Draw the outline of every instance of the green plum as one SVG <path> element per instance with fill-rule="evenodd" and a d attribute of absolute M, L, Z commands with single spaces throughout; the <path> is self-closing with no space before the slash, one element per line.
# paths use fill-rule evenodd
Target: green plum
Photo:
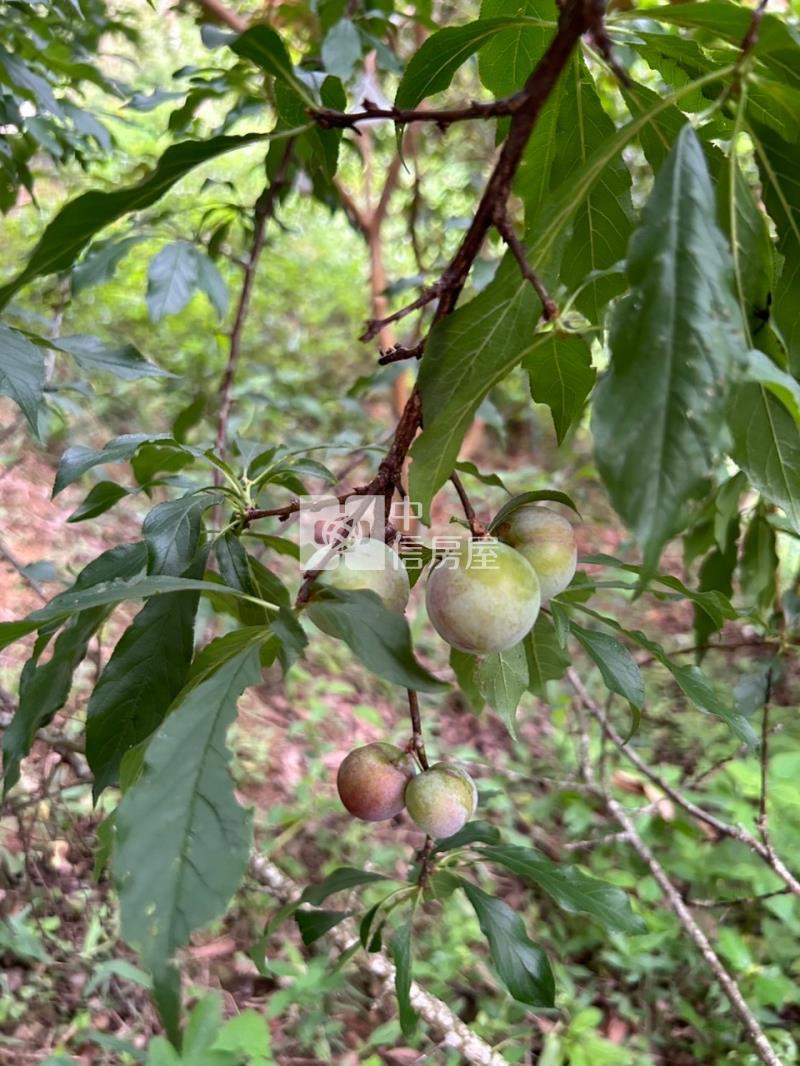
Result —
<path fill-rule="evenodd" d="M 410 585 L 406 570 L 396 552 L 381 540 L 366 537 L 341 553 L 338 564 L 335 568 L 322 571 L 318 580 L 324 585 L 343 590 L 355 590 L 366 589 L 374 591 L 388 609 L 400 613 L 404 611 L 410 595 Z"/>
<path fill-rule="evenodd" d="M 475 813 L 477 802 L 477 789 L 471 777 L 459 766 L 442 763 L 437 763 L 408 782 L 405 791 L 405 802 L 409 815 L 417 826 L 427 834 L 437 839 L 443 839 L 457 833 Z"/>
<path fill-rule="evenodd" d="M 520 552 L 534 568 L 539 579 L 542 603 L 546 604 L 551 598 L 566 589 L 575 574 L 577 563 L 577 548 L 574 530 L 570 522 L 559 514 L 544 507 L 524 506 L 513 513 L 496 531 L 499 538 Z"/>
<path fill-rule="evenodd" d="M 400 813 L 404 807 L 404 792 L 416 769 L 412 756 L 392 744 L 381 742 L 376 742 L 355 749 L 348 754 L 340 765 L 337 775 L 337 789 L 341 800 L 347 810 L 358 819 L 372 822 L 389 819 Z"/>
<path fill-rule="evenodd" d="M 480 655 L 505 650 L 518 643 L 530 631 L 538 615 L 540 604 L 539 584 L 535 571 L 521 554 L 505 544 L 490 542 L 482 549 L 482 541 L 473 541 L 471 547 L 467 541 L 454 553 L 445 557 L 432 571 L 427 581 L 426 594 L 427 611 L 434 628 L 450 646 L 462 651 Z"/>

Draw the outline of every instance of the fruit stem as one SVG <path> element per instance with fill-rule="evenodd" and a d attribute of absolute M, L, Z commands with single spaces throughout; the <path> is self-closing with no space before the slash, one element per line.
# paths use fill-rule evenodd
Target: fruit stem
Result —
<path fill-rule="evenodd" d="M 429 766 L 423 739 L 418 697 L 416 691 L 408 689 L 409 712 L 412 726 L 412 736 L 410 749 L 416 756 L 423 771 L 428 770 Z"/>

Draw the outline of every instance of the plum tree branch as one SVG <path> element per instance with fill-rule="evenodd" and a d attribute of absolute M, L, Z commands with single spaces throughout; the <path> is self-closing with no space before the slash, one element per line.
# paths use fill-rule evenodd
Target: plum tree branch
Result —
<path fill-rule="evenodd" d="M 450 479 L 455 488 L 461 502 L 468 525 L 473 537 L 479 538 L 487 536 L 487 528 L 478 518 L 464 486 L 458 474 L 454 471 Z"/>
<path fill-rule="evenodd" d="M 293 139 L 288 139 L 280 164 L 272 180 L 267 182 L 254 207 L 254 228 L 250 251 L 244 266 L 244 274 L 230 337 L 228 358 L 221 385 L 215 449 L 221 457 L 225 447 L 227 427 L 232 401 L 232 390 L 240 354 L 243 331 L 249 308 L 258 263 L 265 244 L 267 223 L 273 215 L 279 195 L 286 186 L 293 149 Z"/>
<path fill-rule="evenodd" d="M 514 230 L 504 206 L 502 210 L 498 210 L 494 222 L 496 228 L 519 264 L 522 275 L 533 287 L 542 303 L 544 320 L 551 321 L 556 319 L 559 313 L 558 307 L 536 272 L 528 261 L 524 247 Z"/>

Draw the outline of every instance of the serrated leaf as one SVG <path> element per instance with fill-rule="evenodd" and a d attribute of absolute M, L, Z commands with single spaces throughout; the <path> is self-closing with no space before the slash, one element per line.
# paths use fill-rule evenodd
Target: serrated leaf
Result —
<path fill-rule="evenodd" d="M 474 711 L 479 711 L 483 708 L 485 701 L 477 682 L 477 671 L 478 661 L 474 656 L 451 647 L 449 658 L 449 663 L 455 674 L 461 692 Z"/>
<path fill-rule="evenodd" d="M 722 441 L 729 382 L 745 351 L 738 308 L 731 294 L 732 268 L 724 239 L 716 226 L 714 194 L 701 148 L 691 126 L 685 126 L 658 177 L 629 251 L 628 266 L 632 291 L 615 309 L 610 332 L 611 366 L 595 391 L 593 430 L 598 466 L 616 509 L 643 545 L 646 569 L 655 568 L 663 546 L 680 525 L 687 499 L 699 488 Z"/>
<path fill-rule="evenodd" d="M 262 69 L 292 89 L 304 102 L 307 106 L 316 106 L 316 102 L 305 84 L 296 74 L 286 48 L 279 35 L 272 27 L 260 23 L 252 26 L 233 40 L 230 45 L 233 52 L 242 57 L 249 59 Z"/>
<path fill-rule="evenodd" d="M 762 351 L 752 350 L 748 353 L 748 361 L 745 373 L 746 379 L 764 386 L 768 390 L 779 399 L 796 423 L 800 428 L 800 383 L 794 377 L 782 370 L 766 355 Z"/>
<path fill-rule="evenodd" d="M 527 659 L 530 690 L 541 697 L 545 693 L 547 681 L 561 679 L 569 665 L 570 661 L 563 651 L 552 623 L 544 613 L 540 613 L 532 630 L 524 639 L 523 643 Z"/>
<path fill-rule="evenodd" d="M 71 288 L 73 296 L 79 295 L 84 289 L 97 284 L 101 284 L 112 279 L 119 264 L 131 249 L 146 238 L 140 236 L 131 236 L 117 240 L 110 240 L 99 242 L 92 246 L 86 256 L 73 267 L 71 277 Z"/>
<path fill-rule="evenodd" d="M 307 613 L 316 626 L 326 633 L 343 640 L 368 669 L 389 681 L 414 690 L 437 692 L 447 687 L 419 664 L 414 656 L 409 629 L 405 619 L 396 613 L 386 609 L 378 596 L 373 592 L 365 590 L 346 591 L 329 588 L 318 588 L 308 605 Z"/>
<path fill-rule="evenodd" d="M 645 686 L 639 667 L 624 645 L 608 634 L 584 628 L 572 622 L 570 630 L 598 667 L 608 689 L 620 695 L 639 711 L 643 708 L 645 697 Z"/>
<path fill-rule="evenodd" d="M 761 384 L 739 384 L 734 390 L 729 415 L 729 425 L 733 438 L 732 457 L 745 472 L 753 485 L 768 499 L 782 508 L 795 531 L 800 532 L 800 429 L 782 403 Z"/>
<path fill-rule="evenodd" d="M 189 241 L 174 241 L 160 250 L 151 261 L 148 272 L 147 301 L 150 317 L 153 322 L 158 323 L 166 314 L 176 314 L 182 311 L 191 298 L 197 285 L 197 260 L 194 247 Z"/>
<path fill-rule="evenodd" d="M 591 352 L 583 337 L 553 334 L 546 342 L 538 347 L 535 353 L 525 358 L 521 363 L 529 377 L 531 396 L 535 402 L 545 404 L 550 408 L 558 443 L 562 443 L 568 431 L 578 420 L 583 410 L 586 399 L 595 381 L 596 373 L 592 366 Z"/>
<path fill-rule="evenodd" d="M 457 460 L 463 438 L 478 406 L 494 385 L 505 377 L 523 357 L 544 342 L 545 335 L 533 336 L 540 309 L 531 289 L 517 286 L 517 264 L 505 261 L 494 281 L 474 299 L 434 326 L 427 341 L 426 356 L 421 365 L 418 384 L 422 398 L 424 430 L 411 449 L 410 496 L 422 506 L 422 520 L 429 523 L 431 498 L 450 476 Z"/>
<path fill-rule="evenodd" d="M 181 447 L 165 434 L 125 434 L 111 440 L 101 450 L 79 445 L 67 449 L 62 455 L 57 471 L 52 493 L 54 497 L 64 489 L 94 467 L 106 463 L 120 463 L 128 461 L 143 443 L 157 441 L 172 442 L 177 449 Z"/>
<path fill-rule="evenodd" d="M 477 663 L 476 680 L 484 699 L 503 721 L 512 737 L 518 740 L 516 728 L 516 713 L 521 698 L 529 686 L 529 674 L 526 649 L 523 641 L 505 651 L 488 654 Z"/>
<path fill-rule="evenodd" d="M 219 503 L 221 498 L 217 493 L 191 493 L 185 496 L 156 505 L 146 516 L 142 525 L 142 533 L 148 552 L 148 573 L 178 576 L 186 570 L 196 554 L 202 523 L 202 517 L 206 510 Z"/>
<path fill-rule="evenodd" d="M 84 370 L 108 372 L 124 380 L 135 380 L 144 377 L 175 377 L 173 375 L 150 362 L 131 344 L 112 346 L 106 345 L 96 337 L 85 335 L 75 335 L 51 341 L 51 346 L 60 351 L 70 354 Z"/>
<path fill-rule="evenodd" d="M 22 411 L 32 434 L 38 438 L 38 413 L 43 400 L 43 390 L 45 382 L 45 362 L 41 351 L 21 333 L 0 323 L 0 394 L 10 396 Z"/>
<path fill-rule="evenodd" d="M 405 1037 L 411 1037 L 417 1028 L 418 1016 L 410 1002 L 412 960 L 411 955 L 412 923 L 410 919 L 400 927 L 389 942 L 389 947 L 396 970 L 395 977 L 395 988 L 398 1004 L 398 1013 L 402 1032 Z"/>
<path fill-rule="evenodd" d="M 487 474 L 481 472 L 473 462 L 464 460 L 456 463 L 454 468 L 461 473 L 465 473 L 486 485 L 503 489 L 507 494 L 512 495 L 500 476 L 496 473 Z"/>
<path fill-rule="evenodd" d="M 71 513 L 67 519 L 67 523 L 76 523 L 94 518 L 104 513 L 129 494 L 129 490 L 115 482 L 107 481 L 101 481 L 93 487 L 76 510 Z"/>
<path fill-rule="evenodd" d="M 236 801 L 225 738 L 236 711 L 236 702 L 242 691 L 262 678 L 257 648 L 248 648 L 179 698 L 148 748 L 141 777 L 123 797 L 116 816 L 117 834 L 113 871 L 120 898 L 123 937 L 153 966 L 161 965 L 187 943 L 191 933 L 224 911 L 247 866 L 251 834 L 250 816 Z"/>
<path fill-rule="evenodd" d="M 550 1007 L 554 1006 L 555 984 L 549 962 L 544 952 L 528 938 L 521 918 L 504 902 L 488 895 L 472 883 L 462 880 L 462 887 L 476 913 L 482 931 L 489 943 L 492 960 L 499 976 L 515 999 L 534 1007 Z"/>
<path fill-rule="evenodd" d="M 497 97 L 506 96 L 522 88 L 546 49 L 552 37 L 553 23 L 553 9 L 548 0 L 483 0 L 480 10 L 480 19 L 485 22 L 492 18 L 509 18 L 524 15 L 531 20 L 527 23 L 521 22 L 506 28 L 501 28 L 481 45 L 478 65 L 480 78 L 484 86 Z"/>
<path fill-rule="evenodd" d="M 754 604 L 761 611 L 768 611 L 775 600 L 777 571 L 779 563 L 776 547 L 776 532 L 769 523 L 762 506 L 753 513 L 745 535 L 739 567 L 742 595 L 746 602 Z"/>
<path fill-rule="evenodd" d="M 153 171 L 138 183 L 109 192 L 93 190 L 83 194 L 68 203 L 47 226 L 23 270 L 11 281 L 0 288 L 0 308 L 4 306 L 16 292 L 32 279 L 68 269 L 80 253 L 101 229 L 129 212 L 141 210 L 153 204 L 178 181 L 196 166 L 227 152 L 266 139 L 269 135 L 251 133 L 240 136 L 219 136 L 200 141 L 187 141 L 172 145 L 164 152 Z"/>
<path fill-rule="evenodd" d="M 646 927 L 642 919 L 632 911 L 629 896 L 623 890 L 608 883 L 586 875 L 574 866 L 552 862 L 533 849 L 504 845 L 483 847 L 479 851 L 488 861 L 497 863 L 518 876 L 532 881 L 553 897 L 561 908 L 572 913 L 586 913 L 596 918 L 608 930 L 633 934 L 645 932 Z"/>
<path fill-rule="evenodd" d="M 440 29 L 427 38 L 409 62 L 399 84 L 394 105 L 401 109 L 413 109 L 424 99 L 447 88 L 459 67 L 499 31 L 516 27 L 535 27 L 539 21 L 520 17 L 502 17 L 477 20 L 462 26 Z"/>

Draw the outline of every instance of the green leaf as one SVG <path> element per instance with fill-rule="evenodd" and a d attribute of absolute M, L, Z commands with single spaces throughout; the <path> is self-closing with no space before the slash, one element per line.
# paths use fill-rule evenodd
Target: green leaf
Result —
<path fill-rule="evenodd" d="M 503 489 L 506 493 L 510 495 L 510 493 L 502 479 L 497 473 L 486 474 L 481 472 L 473 462 L 469 461 L 460 461 L 455 464 L 455 469 L 461 473 L 465 473 L 486 485 Z"/>
<path fill-rule="evenodd" d="M 262 69 L 288 86 L 302 99 L 307 106 L 316 106 L 316 102 L 306 86 L 297 76 L 285 46 L 277 31 L 262 23 L 252 26 L 234 40 L 229 46 L 239 56 L 249 59 Z"/>
<path fill-rule="evenodd" d="M 84 370 L 108 372 L 124 380 L 135 380 L 144 377 L 171 377 L 175 376 L 151 363 L 132 345 L 108 346 L 95 337 L 86 335 L 75 335 L 48 342 L 51 347 L 71 355 Z"/>
<path fill-rule="evenodd" d="M 523 643 L 527 659 L 530 691 L 541 696 L 546 692 L 546 681 L 561 679 L 570 663 L 559 642 L 555 629 L 546 614 L 540 613 L 532 630 L 524 639 Z"/>
<path fill-rule="evenodd" d="M 739 310 L 731 294 L 732 271 L 729 254 L 716 224 L 714 194 L 702 150 L 691 126 L 685 126 L 658 177 L 631 246 L 628 262 L 632 291 L 615 309 L 610 332 L 611 366 L 595 391 L 593 429 L 598 466 L 617 510 L 644 546 L 645 569 L 654 569 L 666 541 L 679 529 L 687 499 L 701 486 L 722 439 L 729 381 L 744 355 Z"/>
<path fill-rule="evenodd" d="M 645 932 L 645 925 L 642 919 L 632 911 L 628 894 L 621 889 L 598 879 L 583 874 L 576 866 L 555 864 L 533 849 L 505 845 L 482 847 L 479 852 L 490 862 L 497 863 L 516 875 L 534 882 L 551 896 L 561 908 L 570 913 L 587 913 L 597 919 L 607 930 L 635 934 Z"/>
<path fill-rule="evenodd" d="M 10 396 L 24 413 L 31 433 L 38 438 L 38 413 L 43 400 L 43 390 L 45 382 L 45 362 L 42 353 L 23 334 L 0 323 L 0 394 Z"/>
<path fill-rule="evenodd" d="M 772 315 L 791 354 L 791 368 L 796 376 L 800 373 L 800 184 L 797 177 L 800 164 L 800 145 L 788 143 L 768 127 L 757 122 L 748 122 L 747 130 L 753 142 L 762 181 L 762 198 L 775 225 L 777 237 L 777 251 L 784 261 L 773 294 Z M 744 259 L 743 275 L 747 275 L 753 266 Z"/>
<path fill-rule="evenodd" d="M 348 890 L 361 885 L 394 879 L 384 875 L 349 867 L 340 867 L 317 884 L 308 886 L 301 895 L 300 902 L 319 906 L 331 895 L 339 892 Z"/>
<path fill-rule="evenodd" d="M 17 711 L 3 738 L 3 773 L 5 790 L 11 789 L 18 779 L 20 762 L 29 752 L 37 730 L 48 723 L 67 700 L 71 687 L 74 670 L 85 657 L 89 641 L 109 612 L 102 607 L 79 613 L 69 623 L 57 639 L 50 659 L 42 665 L 38 661 L 53 630 L 48 630 L 38 642 L 34 653 L 23 669 Z M 119 546 L 104 553 L 85 567 L 76 580 L 72 591 L 79 593 L 116 577 L 133 577 L 143 569 L 145 560 L 144 546 L 140 544 Z M 28 632 L 42 624 L 33 622 Z M 8 623 L 12 628 L 20 623 Z"/>
<path fill-rule="evenodd" d="M 349 78 L 355 65 L 361 57 L 361 40 L 358 31 L 352 21 L 347 18 L 342 18 L 330 28 L 323 41 L 321 49 L 321 56 L 324 68 L 331 74 L 345 81 Z"/>
<path fill-rule="evenodd" d="M 432 854 L 452 851 L 475 843 L 490 844 L 500 844 L 500 834 L 497 828 L 485 822 L 478 820 L 467 822 L 465 827 L 457 833 L 438 842 L 434 848 Z"/>
<path fill-rule="evenodd" d="M 622 156 L 618 155 L 603 167 L 592 187 L 577 205 L 572 221 L 572 231 L 559 253 L 561 262 L 559 280 L 570 292 L 582 286 L 574 305 L 593 322 L 601 322 L 610 299 L 622 290 L 625 281 L 619 273 L 601 273 L 625 257 L 632 228 L 631 176 Z M 577 54 L 566 70 L 559 104 L 556 153 L 552 166 L 552 181 L 555 188 L 568 186 L 574 173 L 585 165 L 596 149 L 609 141 L 616 132 L 614 123 L 603 107 L 589 70 Z"/>
<path fill-rule="evenodd" d="M 163 154 L 153 171 L 138 183 L 109 192 L 94 190 L 84 193 L 67 204 L 46 227 L 26 266 L 13 280 L 0 288 L 0 308 L 6 304 L 17 291 L 34 278 L 66 270 L 100 230 L 129 212 L 141 210 L 152 205 L 179 180 L 195 167 L 222 154 L 268 138 L 268 134 L 252 133 L 240 136 L 216 136 L 203 141 L 187 141 L 172 145 Z"/>
<path fill-rule="evenodd" d="M 117 483 L 109 481 L 101 481 L 93 487 L 79 506 L 67 519 L 67 523 L 75 523 L 88 520 L 106 512 L 129 493 L 127 489 Z"/>
<path fill-rule="evenodd" d="M 180 240 L 167 245 L 151 260 L 148 272 L 147 301 L 150 317 L 153 322 L 158 323 L 166 314 L 176 314 L 182 311 L 191 298 L 197 286 L 198 278 L 197 261 L 194 245 L 188 241 Z"/>
<path fill-rule="evenodd" d="M 591 352 L 585 338 L 578 336 L 566 336 L 554 333 L 534 353 L 523 360 L 522 365 L 529 377 L 531 396 L 535 402 L 546 404 L 550 409 L 558 442 L 562 443 L 568 431 L 580 418 L 588 395 L 595 381 L 596 373 L 592 366 Z"/>
<path fill-rule="evenodd" d="M 782 508 L 795 531 L 800 532 L 800 430 L 782 403 L 762 385 L 746 383 L 735 388 L 729 413 L 729 425 L 733 438 L 732 457 L 745 472 L 753 485 L 768 499 Z"/>
<path fill-rule="evenodd" d="M 427 38 L 409 62 L 399 84 L 394 105 L 401 109 L 413 109 L 423 100 L 448 87 L 456 71 L 466 60 L 501 30 L 522 27 L 536 27 L 539 21 L 521 17 L 501 17 L 477 20 L 462 26 L 445 28 L 437 31 Z"/>
<path fill-rule="evenodd" d="M 536 490 L 516 495 L 505 504 L 497 513 L 492 520 L 489 527 L 490 531 L 494 531 L 501 525 L 514 513 L 521 508 L 533 503 L 545 502 L 550 501 L 559 503 L 571 508 L 580 518 L 580 514 L 575 504 L 567 494 L 556 490 Z"/>
<path fill-rule="evenodd" d="M 474 656 L 451 647 L 449 659 L 449 663 L 455 674 L 462 694 L 474 711 L 479 712 L 483 708 L 485 701 L 477 682 L 477 671 L 478 661 Z"/>
<path fill-rule="evenodd" d="M 231 531 L 214 541 L 214 552 L 222 579 L 228 586 L 236 588 L 252 596 L 259 596 L 250 566 L 248 556 L 239 539 Z M 239 604 L 239 617 L 245 625 L 269 624 L 269 614 L 263 607 L 242 600 Z"/>
<path fill-rule="evenodd" d="M 236 712 L 236 702 L 242 691 L 261 680 L 258 650 L 254 647 L 246 649 L 181 696 L 149 745 L 141 777 L 123 797 L 117 813 L 117 842 L 112 866 L 120 898 L 123 937 L 153 966 L 160 966 L 187 943 L 192 932 L 223 912 L 239 883 L 247 865 L 251 833 L 250 815 L 236 802 L 225 737 Z"/>
<path fill-rule="evenodd" d="M 209 493 L 191 493 L 185 496 L 159 504 L 148 513 L 143 522 L 142 531 L 148 552 L 148 573 L 171 575 L 176 577 L 185 572 L 196 554 L 202 525 L 202 517 L 205 511 L 220 502 L 221 496 Z"/>
<path fill-rule="evenodd" d="M 411 944 L 412 938 L 412 921 L 410 920 L 400 927 L 389 942 L 389 947 L 396 970 L 395 977 L 395 988 L 398 1004 L 398 1014 L 403 1035 L 408 1038 L 414 1035 L 418 1021 L 418 1016 L 411 1004 L 410 995 L 412 977 L 411 973 L 412 965 Z"/>
<path fill-rule="evenodd" d="M 365 590 L 347 591 L 318 587 L 308 605 L 307 612 L 314 624 L 325 633 L 343 640 L 368 669 L 389 681 L 419 691 L 437 692 L 447 687 L 420 665 L 414 657 L 408 625 L 401 616 L 386 609 L 380 599 L 374 592 Z"/>
<path fill-rule="evenodd" d="M 746 602 L 753 604 L 762 611 L 769 611 L 775 601 L 776 585 L 776 578 L 779 561 L 776 549 L 776 533 L 768 521 L 762 504 L 753 514 L 745 535 L 740 563 L 740 577 L 742 594 Z"/>
<path fill-rule="evenodd" d="M 530 1006 L 546 1008 L 554 1005 L 555 983 L 548 959 L 542 950 L 529 939 L 521 919 L 506 903 L 490 896 L 470 882 L 462 881 L 462 887 L 476 913 L 482 931 L 489 943 L 492 959 L 499 976 L 515 999 Z"/>
<path fill-rule="evenodd" d="M 99 241 L 94 244 L 83 259 L 73 267 L 71 277 L 72 296 L 77 296 L 86 288 L 109 281 L 113 278 L 117 267 L 133 246 L 145 240 L 143 236 L 136 235 L 116 240 Z"/>
<path fill-rule="evenodd" d="M 530 286 L 517 287 L 517 265 L 506 260 L 494 281 L 474 299 L 434 326 L 429 337 L 418 383 L 422 398 L 424 430 L 411 449 L 410 496 L 422 505 L 422 520 L 430 522 L 430 501 L 449 477 L 456 463 L 463 438 L 478 406 L 494 385 L 505 377 L 522 358 L 545 341 L 545 335 L 533 337 L 540 309 Z"/>
<path fill-rule="evenodd" d="M 480 46 L 479 63 L 479 75 L 484 86 L 497 97 L 506 96 L 522 88 L 549 44 L 554 26 L 552 20 L 553 8 L 549 0 L 483 0 L 480 10 L 480 21 L 486 22 L 493 18 L 505 18 L 512 20 L 517 16 L 527 16 L 530 21 L 526 23 L 521 21 L 505 29 L 499 29 Z"/>
<path fill-rule="evenodd" d="M 645 686 L 639 667 L 624 645 L 608 634 L 583 628 L 572 622 L 570 630 L 597 665 L 608 689 L 620 695 L 639 711 L 643 708 L 645 697 Z"/>
<path fill-rule="evenodd" d="M 748 353 L 748 362 L 746 370 L 746 379 L 762 385 L 779 399 L 796 423 L 800 428 L 800 383 L 794 377 L 782 370 L 766 355 L 761 351 L 753 350 Z"/>
<path fill-rule="evenodd" d="M 196 286 L 207 295 L 211 303 L 220 318 L 224 317 L 227 311 L 228 303 L 228 292 L 226 284 L 219 269 L 209 256 L 195 248 L 195 255 L 197 271 Z"/>
<path fill-rule="evenodd" d="M 529 673 L 525 646 L 523 641 L 505 651 L 488 654 L 477 663 L 476 680 L 482 694 L 488 704 L 503 721 L 512 737 L 518 739 L 516 729 L 516 714 L 520 699 L 529 686 Z"/>
<path fill-rule="evenodd" d="M 299 909 L 294 914 L 303 942 L 307 946 L 312 944 L 349 916 L 351 912 L 343 911 L 313 910 Z"/>
<path fill-rule="evenodd" d="M 162 434 L 127 434 L 112 439 L 101 450 L 78 445 L 67 449 L 61 457 L 53 488 L 53 497 L 94 467 L 106 463 L 120 463 L 128 461 L 136 452 L 141 445 L 148 442 L 161 441 L 171 442 L 177 448 L 181 447 L 170 438 Z"/>

